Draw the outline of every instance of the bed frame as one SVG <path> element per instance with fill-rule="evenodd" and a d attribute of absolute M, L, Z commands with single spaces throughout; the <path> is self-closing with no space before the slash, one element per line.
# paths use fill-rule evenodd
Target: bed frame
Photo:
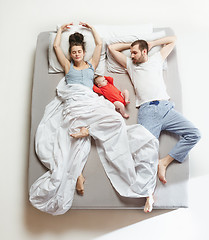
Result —
<path fill-rule="evenodd" d="M 39 123 L 44 114 L 45 106 L 54 98 L 56 86 L 63 76 L 64 73 L 48 74 L 48 44 L 49 32 L 43 32 L 38 35 L 35 62 L 33 81 L 32 101 L 31 110 L 31 128 L 28 179 L 28 189 L 38 177 L 48 170 L 40 162 L 35 152 L 34 143 L 35 133 Z M 86 179 L 85 184 L 85 192 L 83 196 L 80 196 L 75 192 L 72 208 L 75 209 L 139 209 L 143 208 L 145 202 L 145 198 L 135 199 L 122 197 L 115 191 L 107 177 L 98 156 L 94 140 L 92 138 L 92 148 L 83 172 Z M 182 207 L 188 207 L 188 198 L 187 187 L 189 175 L 189 163 L 188 158 L 182 163 L 173 162 L 168 168 L 166 177 L 168 182 L 164 186 L 158 179 L 155 193 L 155 200 L 154 209 L 174 209 Z M 181 85 L 178 71 L 177 56 L 176 49 L 174 49 L 168 58 L 167 68 L 164 72 L 164 77 L 168 92 L 171 97 L 171 101 L 174 101 L 176 109 L 181 112 L 182 108 Z M 137 123 L 137 112 L 138 110 L 135 106 L 135 96 L 133 87 L 127 74 L 118 74 L 106 72 L 106 76 L 113 76 L 115 85 L 120 89 L 128 89 L 130 93 L 130 103 L 127 108 L 127 112 L 130 116 L 129 120 L 125 120 L 128 125 Z M 165 156 L 177 141 L 177 137 L 169 133 L 163 132 L 160 137 L 160 157 Z M 157 28 L 153 31 L 158 31 L 165 30 L 167 35 L 172 35 L 175 33 L 169 28 Z"/>

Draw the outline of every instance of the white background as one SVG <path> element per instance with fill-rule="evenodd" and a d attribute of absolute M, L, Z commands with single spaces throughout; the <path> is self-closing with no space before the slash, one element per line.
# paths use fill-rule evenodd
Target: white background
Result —
<path fill-rule="evenodd" d="M 78 240 L 99 238 L 104 239 L 179 239 L 197 239 L 196 233 L 199 239 L 206 239 L 206 222 L 209 211 L 208 206 L 209 161 L 208 157 L 209 149 L 208 139 L 209 131 L 208 123 L 209 113 L 208 73 L 209 69 L 209 11 L 208 0 L 177 0 L 173 1 L 165 0 L 130 0 L 125 2 L 121 0 L 106 0 L 102 2 L 94 0 L 58 0 L 9 0 L 5 1 L 0 0 L 0 98 L 1 102 L 0 115 L 0 154 L 1 160 L 0 187 L 0 238 L 6 240 L 57 239 L 61 240 L 68 239 Z M 155 27 L 172 27 L 178 39 L 177 44 L 177 54 L 183 94 L 183 113 L 188 118 L 201 130 L 202 139 L 190 154 L 190 208 L 171 211 L 163 211 L 159 210 L 147 215 L 141 211 L 131 210 L 124 210 L 112 211 L 108 210 L 82 211 L 71 211 L 63 216 L 53 217 L 33 209 L 27 201 L 27 174 L 29 146 L 31 100 L 32 81 L 36 42 L 38 34 L 43 31 L 50 31 L 55 29 L 56 25 L 72 21 L 77 24 L 80 20 L 89 22 L 91 24 L 130 24 L 153 23 Z"/>

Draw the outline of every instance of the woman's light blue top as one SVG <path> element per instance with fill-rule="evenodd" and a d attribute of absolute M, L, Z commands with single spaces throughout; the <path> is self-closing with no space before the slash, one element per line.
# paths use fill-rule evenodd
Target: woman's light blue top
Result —
<path fill-rule="evenodd" d="M 70 69 L 68 73 L 65 75 L 65 79 L 67 84 L 81 84 L 86 86 L 93 90 L 93 85 L 94 73 L 94 69 L 91 63 L 89 61 L 88 63 L 90 67 L 82 70 L 78 70 L 74 68 L 74 65 L 72 60 L 71 62 Z"/>

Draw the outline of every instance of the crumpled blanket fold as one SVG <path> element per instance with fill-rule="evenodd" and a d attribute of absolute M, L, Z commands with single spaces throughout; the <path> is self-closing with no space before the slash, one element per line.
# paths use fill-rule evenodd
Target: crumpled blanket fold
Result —
<path fill-rule="evenodd" d="M 71 208 L 75 190 L 77 178 L 81 173 L 86 163 L 91 147 L 90 137 L 94 138 L 99 156 L 105 171 L 112 185 L 118 193 L 122 196 L 134 198 L 146 197 L 153 193 L 156 185 L 156 179 L 158 159 L 158 140 L 147 130 L 142 126 L 138 124 L 127 126 L 119 113 L 115 111 L 114 105 L 102 96 L 99 96 L 87 87 L 75 84 L 66 84 L 64 77 L 57 86 L 57 96 L 46 107 L 45 112 L 36 132 L 35 143 L 36 152 L 40 160 L 49 170 L 40 177 L 32 184 L 29 194 L 29 200 L 33 206 L 42 211 L 55 215 L 63 214 Z M 72 138 L 69 134 L 79 131 L 81 127 L 88 127 L 90 135 L 88 137 L 77 139 Z"/>

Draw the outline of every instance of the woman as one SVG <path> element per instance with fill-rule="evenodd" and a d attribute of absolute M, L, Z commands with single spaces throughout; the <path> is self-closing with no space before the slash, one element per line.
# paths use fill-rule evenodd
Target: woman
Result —
<path fill-rule="evenodd" d="M 70 28 L 70 25 L 73 25 L 73 23 L 65 24 L 58 29 L 56 37 L 54 41 L 54 45 L 53 45 L 57 58 L 64 70 L 65 74 L 66 82 L 72 84 L 76 81 L 72 79 L 73 71 L 74 69 L 78 71 L 85 70 L 89 72 L 91 76 L 94 76 L 94 71 L 98 65 L 100 58 L 101 51 L 102 47 L 102 42 L 99 36 L 93 27 L 85 23 L 80 22 L 79 24 L 91 30 L 95 41 L 95 49 L 92 57 L 89 62 L 84 61 L 85 50 L 85 46 L 84 42 L 83 35 L 78 33 L 72 34 L 69 39 L 70 46 L 69 50 L 71 62 L 67 59 L 62 50 L 60 46 L 62 32 Z M 77 181 L 76 189 L 79 195 L 84 195 L 84 188 L 83 184 L 85 180 L 81 173 Z M 79 133 L 71 134 L 72 137 L 78 138 L 88 136 L 88 129 L 83 127 L 82 127 Z M 92 79 L 84 80 L 84 84 L 92 89 L 93 87 L 93 83 Z M 79 79 L 77 83 L 81 83 L 83 79 Z M 76 75 L 80 75 L 77 71 Z M 70 71 L 71 68 L 71 73 Z"/>
<path fill-rule="evenodd" d="M 91 143 L 89 135 L 94 138 L 99 156 L 106 173 L 116 191 L 122 196 L 134 198 L 147 197 L 144 212 L 151 212 L 153 203 L 153 194 L 156 184 L 156 180 L 158 157 L 158 140 L 148 131 L 138 124 L 127 127 L 120 113 L 116 112 L 113 104 L 107 100 L 93 92 L 93 86 L 94 70 L 98 65 L 100 57 L 102 42 L 100 38 L 93 27 L 85 23 L 79 23 L 83 26 L 91 30 L 95 40 L 95 48 L 92 59 L 88 62 L 84 62 L 85 47 L 82 35 L 78 33 L 72 34 L 69 39 L 70 45 L 70 52 L 71 62 L 66 58 L 60 47 L 61 35 L 72 23 L 61 26 L 58 31 L 54 43 L 54 47 L 57 57 L 65 72 L 65 78 L 61 80 L 57 87 L 57 95 L 53 101 L 47 105 L 43 118 L 39 125 L 36 135 L 36 152 L 42 162 L 49 170 L 37 180 L 32 186 L 30 190 L 30 200 L 33 205 L 40 210 L 55 215 L 62 214 L 69 210 L 72 205 L 75 188 L 83 190 L 83 185 L 84 179 L 82 175 L 82 171 L 87 160 L 90 151 Z"/>

